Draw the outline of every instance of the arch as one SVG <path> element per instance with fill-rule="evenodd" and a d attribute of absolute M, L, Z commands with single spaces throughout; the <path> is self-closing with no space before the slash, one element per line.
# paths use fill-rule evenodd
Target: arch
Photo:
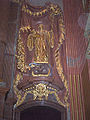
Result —
<path fill-rule="evenodd" d="M 28 111 L 33 108 L 34 111 L 34 107 L 36 109 L 42 110 L 41 109 L 45 108 L 44 109 L 53 111 L 57 111 L 57 114 L 60 113 L 61 119 L 62 120 L 66 120 L 67 116 L 66 115 L 66 108 L 65 108 L 62 106 L 56 103 L 49 101 L 31 101 L 33 102 L 29 101 L 25 103 L 24 103 L 16 108 L 15 111 L 15 115 L 14 120 L 21 120 L 20 117 L 20 116 L 22 113 L 26 113 L 26 111 Z"/>

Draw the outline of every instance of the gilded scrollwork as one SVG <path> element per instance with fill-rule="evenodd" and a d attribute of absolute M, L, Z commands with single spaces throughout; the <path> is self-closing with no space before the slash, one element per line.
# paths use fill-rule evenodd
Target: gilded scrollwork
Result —
<path fill-rule="evenodd" d="M 24 44 L 21 38 L 21 32 L 26 32 L 24 31 L 28 32 L 31 28 L 30 26 L 25 26 L 27 27 L 21 27 L 19 31 L 19 34 L 17 48 L 17 52 L 16 56 L 17 60 L 17 68 L 22 72 L 26 72 L 26 69 L 29 69 L 30 71 L 30 66 L 26 65 L 25 60 L 25 49 Z"/>
<path fill-rule="evenodd" d="M 49 15 L 51 15 L 52 27 L 53 29 L 54 16 L 56 15 L 60 15 L 59 22 L 58 21 L 59 27 L 59 29 L 61 33 L 60 33 L 58 45 L 55 51 L 55 55 L 54 53 L 55 57 L 56 66 L 59 76 L 61 77 L 62 81 L 63 82 L 66 89 L 66 93 L 64 99 L 66 103 L 68 103 L 69 91 L 68 87 L 68 83 L 65 77 L 62 65 L 60 59 L 60 54 L 61 54 L 59 50 L 61 46 L 62 45 L 64 40 L 65 40 L 65 28 L 63 18 L 63 14 L 61 9 L 56 6 L 58 5 L 55 5 L 51 4 L 51 8 L 49 9 L 52 9 L 52 13 Z"/>
<path fill-rule="evenodd" d="M 46 38 L 48 41 L 48 43 L 51 48 L 55 47 L 54 46 L 54 34 L 52 30 L 50 31 L 43 30 L 43 26 L 41 23 L 39 26 L 39 31 L 37 31 L 34 29 L 32 29 L 32 31 L 30 26 L 21 27 L 19 31 L 19 35 L 17 47 L 17 56 L 16 54 L 17 60 L 17 67 L 20 71 L 21 69 L 21 72 L 26 72 L 26 69 L 30 69 L 29 70 L 31 69 L 29 65 L 26 65 L 25 60 L 25 49 L 24 44 L 21 38 L 21 33 L 28 32 L 26 33 L 31 32 L 28 36 L 27 39 L 27 46 L 29 51 L 33 51 L 32 50 L 35 44 L 35 50 L 34 61 L 32 62 L 39 63 L 48 63 L 48 52 L 46 46 Z"/>
<path fill-rule="evenodd" d="M 68 83 L 65 77 L 62 65 L 60 59 L 60 55 L 61 53 L 59 51 L 60 48 L 63 43 L 63 42 L 65 39 L 65 29 L 63 20 L 63 16 L 61 16 L 61 18 L 59 20 L 59 28 L 61 32 L 60 36 L 59 37 L 59 41 L 57 49 L 55 51 L 55 58 L 56 66 L 58 73 L 62 80 L 62 82 L 63 82 L 66 89 L 66 93 L 64 99 L 66 103 L 68 103 L 69 91 L 68 87 Z"/>
<path fill-rule="evenodd" d="M 48 95 L 50 94 L 54 94 L 59 104 L 60 104 L 65 107 L 67 107 L 69 106 L 68 102 L 69 92 L 68 87 L 68 83 L 65 77 L 62 65 L 60 59 L 60 48 L 63 43 L 63 42 L 65 39 L 65 29 L 62 12 L 60 8 L 56 5 L 50 4 L 50 5 L 46 7 L 46 8 L 39 12 L 33 12 L 29 9 L 27 5 L 23 5 L 22 10 L 24 12 L 29 13 L 30 16 L 41 16 L 47 12 L 49 13 L 50 11 L 51 23 L 51 30 L 49 31 L 43 29 L 43 25 L 41 24 L 38 26 L 39 30 L 32 29 L 31 26 L 29 26 L 21 27 L 19 30 L 18 42 L 17 47 L 17 56 L 16 54 L 17 60 L 17 67 L 20 71 L 22 73 L 17 74 L 16 79 L 14 83 L 14 90 L 16 95 L 18 99 L 16 105 L 17 106 L 18 106 L 23 103 L 28 93 L 33 95 L 33 100 L 37 100 L 35 99 L 42 100 L 44 96 L 46 101 L 47 99 L 48 101 Z M 59 17 L 59 22 L 58 20 L 59 26 L 60 34 L 57 47 L 54 52 L 54 56 L 56 65 L 56 67 L 58 74 L 62 80 L 63 83 L 66 89 L 66 93 L 64 97 L 64 103 L 62 102 L 58 96 L 58 92 L 56 89 L 52 88 L 51 88 L 45 84 L 39 83 L 41 84 L 37 84 L 33 87 L 29 88 L 25 90 L 24 89 L 24 93 L 23 97 L 21 91 L 19 91 L 17 87 L 18 83 L 22 78 L 22 74 L 24 71 L 25 73 L 27 69 L 30 70 L 31 70 L 32 66 L 34 69 L 35 65 L 33 63 L 31 66 L 26 64 L 25 60 L 26 56 L 25 52 L 25 48 L 21 35 L 21 33 L 25 33 L 24 32 L 28 33 L 27 42 L 27 47 L 29 51 L 32 51 L 34 47 L 35 52 L 34 57 L 34 61 L 32 62 L 39 63 L 48 63 L 48 52 L 46 46 L 45 40 L 47 39 L 47 41 L 49 45 L 50 48 L 54 48 L 54 34 L 53 29 L 54 19 L 57 14 Z M 49 76 L 50 72 L 50 70 L 49 68 L 48 74 L 44 75 L 45 77 Z M 38 76 L 33 73 L 32 71 L 32 73 L 33 76 Z M 40 76 L 44 76 L 41 74 L 37 75 Z M 41 48 L 40 46 L 41 44 Z"/>
<path fill-rule="evenodd" d="M 59 104 L 65 107 L 68 107 L 68 104 L 62 102 L 58 96 L 58 92 L 55 88 L 51 87 L 50 87 L 47 85 L 43 83 L 38 83 L 40 84 L 37 84 L 28 88 L 24 90 L 24 96 L 19 93 L 21 92 L 17 90 L 16 86 L 14 86 L 14 89 L 18 92 L 16 93 L 18 98 L 16 105 L 15 103 L 15 107 L 16 107 L 23 103 L 26 98 L 26 97 L 28 94 L 32 94 L 33 96 L 33 100 L 41 100 L 39 101 L 46 99 L 44 100 L 48 100 L 48 96 L 53 94 L 54 95 L 56 99 Z M 20 79 L 20 76 L 18 73 L 17 78 L 17 84 Z"/>
<path fill-rule="evenodd" d="M 50 4 L 51 5 L 46 7 L 46 8 L 39 12 L 33 12 L 29 9 L 27 5 L 23 5 L 22 7 L 22 11 L 26 12 L 27 13 L 32 16 L 41 16 L 51 11 L 52 14 L 56 15 L 60 14 L 61 10 L 61 9 L 56 6 L 58 5 Z"/>
<path fill-rule="evenodd" d="M 17 97 L 17 105 L 18 103 L 18 106 L 21 101 L 21 93 L 19 89 L 18 90 L 17 86 L 19 82 L 21 78 L 22 80 L 22 76 L 23 77 L 21 73 L 18 73 L 15 80 L 14 79 L 14 83 L 13 88 L 15 93 Z"/>
<path fill-rule="evenodd" d="M 34 100 L 38 97 L 39 100 L 42 100 L 44 95 L 47 101 L 48 97 L 48 95 L 49 91 L 47 89 L 45 84 L 39 83 L 41 84 L 36 85 L 36 89 L 34 91 L 33 89 Z"/>
<path fill-rule="evenodd" d="M 21 70 L 21 72 L 25 72 L 25 51 L 23 43 L 20 38 L 18 41 L 17 52 L 18 50 L 18 52 L 16 56 L 18 61 L 17 64 L 17 68 Z"/>

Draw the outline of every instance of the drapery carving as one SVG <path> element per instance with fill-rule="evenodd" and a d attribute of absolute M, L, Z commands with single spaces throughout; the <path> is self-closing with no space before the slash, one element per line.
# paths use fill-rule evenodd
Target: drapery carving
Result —
<path fill-rule="evenodd" d="M 33 28 L 32 33 L 29 34 L 27 40 L 27 46 L 30 52 L 31 51 L 32 51 L 35 45 L 34 61 L 36 63 L 47 63 L 48 61 L 48 51 L 49 51 L 46 45 L 46 41 L 48 44 L 48 46 L 53 48 L 54 46 L 54 39 L 53 35 L 54 37 L 52 29 L 51 31 L 49 31 L 43 30 L 43 24 L 41 24 L 38 26 L 38 30 L 36 32 Z"/>
<path fill-rule="evenodd" d="M 16 105 L 17 106 L 21 104 L 21 98 L 24 101 L 27 91 L 23 91 L 24 89 L 23 87 L 22 90 L 19 90 L 18 88 L 18 84 L 21 83 L 27 79 L 29 79 L 27 81 L 31 79 L 33 79 L 33 83 L 34 81 L 34 77 L 39 77 L 38 80 L 43 81 L 47 79 L 46 78 L 50 77 L 51 80 L 57 80 L 57 75 L 59 78 L 59 82 L 61 79 L 61 84 L 65 85 L 64 86 L 63 90 L 64 92 L 64 96 L 61 97 L 61 101 L 59 97 L 58 98 L 58 89 L 56 92 L 54 88 L 53 87 L 54 92 L 53 92 L 58 102 L 59 103 L 65 107 L 69 106 L 68 105 L 68 99 L 69 93 L 68 88 L 68 84 L 64 74 L 61 54 L 63 53 L 62 51 L 62 47 L 65 34 L 65 30 L 63 20 L 63 15 L 61 10 L 59 7 L 59 6 L 52 4 L 47 4 L 46 6 L 38 8 L 35 8 L 25 3 L 22 6 L 21 12 L 21 16 L 19 34 L 17 46 L 16 61 L 17 59 L 16 66 L 16 79 L 14 85 L 14 89 L 16 94 L 18 98 Z M 32 90 L 31 90 L 27 92 L 31 94 L 32 94 Z M 46 85 L 46 83 L 42 84 L 45 85 Z M 59 91 L 62 92 L 60 89 Z M 56 68 L 57 72 L 55 70 Z M 48 81 L 49 80 L 45 81 L 48 82 Z M 38 85 L 41 83 L 37 84 Z M 56 85 L 59 86 L 61 85 Z"/>

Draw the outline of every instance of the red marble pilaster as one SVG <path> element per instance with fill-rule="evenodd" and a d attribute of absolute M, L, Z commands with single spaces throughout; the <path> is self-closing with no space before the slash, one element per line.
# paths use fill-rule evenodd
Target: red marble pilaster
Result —
<path fill-rule="evenodd" d="M 78 19 L 83 12 L 84 12 L 83 7 L 82 1 L 80 0 L 63 0 L 64 13 L 64 17 L 66 32 L 66 50 L 67 66 L 67 74 L 69 82 L 70 94 L 71 98 L 70 107 L 71 116 L 71 120 L 85 120 L 84 104 L 83 99 L 83 95 L 82 80 L 80 76 L 84 66 L 86 60 L 85 57 L 86 47 L 87 47 L 84 36 L 84 30 L 81 28 L 80 27 L 78 23 Z"/>

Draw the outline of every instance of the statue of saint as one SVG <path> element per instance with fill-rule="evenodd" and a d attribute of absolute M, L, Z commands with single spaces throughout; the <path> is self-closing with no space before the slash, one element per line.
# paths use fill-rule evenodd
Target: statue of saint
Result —
<path fill-rule="evenodd" d="M 52 29 L 51 31 L 49 31 L 43 30 L 43 24 L 40 24 L 38 28 L 38 30 L 33 29 L 32 31 L 28 36 L 27 42 L 27 46 L 30 52 L 31 50 L 32 52 L 33 48 L 35 48 L 34 57 L 34 63 L 48 63 L 48 55 L 50 50 L 50 46 L 52 49 L 54 46 L 54 37 Z"/>
<path fill-rule="evenodd" d="M 18 98 L 17 105 L 22 103 L 22 99 L 24 102 L 25 97 L 22 96 L 25 88 L 25 90 L 25 94 L 23 95 L 26 95 L 31 92 L 29 86 L 30 85 L 31 86 L 34 84 L 32 83 L 38 84 L 38 82 L 47 82 L 45 83 L 48 85 L 50 85 L 50 87 L 55 85 L 55 96 L 58 102 L 59 103 L 64 106 L 68 106 L 68 95 L 69 97 L 68 83 L 65 77 L 63 68 L 65 65 L 63 64 L 65 60 L 62 58 L 65 58 L 64 53 L 65 49 L 63 46 L 65 34 L 65 30 L 63 21 L 63 17 L 61 9 L 56 5 L 52 4 L 48 4 L 43 7 L 35 8 L 26 3 L 22 5 L 21 22 L 21 26 L 19 30 L 18 40 L 17 47 L 17 53 L 16 57 L 17 57 L 16 61 L 17 67 L 15 70 L 16 70 L 16 79 L 14 85 L 14 89 L 16 94 Z M 39 88 L 34 88 L 39 91 L 40 95 L 42 94 L 41 91 L 40 92 L 42 86 L 38 85 Z M 35 97 L 40 97 L 40 101 L 43 96 L 44 95 L 40 96 L 36 92 L 37 96 Z M 18 85 L 21 84 L 21 88 L 19 89 L 18 90 Z M 53 92 L 54 88 L 50 91 Z M 60 96 L 60 101 L 58 96 L 58 95 Z M 59 90 L 60 87 L 60 92 L 58 92 Z M 51 84 L 47 84 L 48 83 L 50 83 Z M 26 89 L 27 88 L 29 88 L 29 89 Z M 57 88 L 57 93 L 56 91 Z M 38 27 L 37 25 L 38 23 Z M 55 41 L 55 45 L 54 43 Z"/>

